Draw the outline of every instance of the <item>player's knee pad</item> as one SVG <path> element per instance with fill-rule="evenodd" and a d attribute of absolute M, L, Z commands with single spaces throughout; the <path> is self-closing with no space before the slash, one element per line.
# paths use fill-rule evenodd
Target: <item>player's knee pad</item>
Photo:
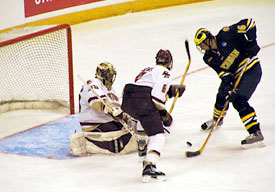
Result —
<path fill-rule="evenodd" d="M 244 111 L 249 110 L 250 106 L 245 98 L 240 97 L 240 98 L 237 99 L 232 103 L 234 108 L 240 113 L 242 113 L 242 111 Z"/>
<path fill-rule="evenodd" d="M 159 133 L 161 134 L 152 135 L 154 136 L 149 136 L 148 147 L 148 148 L 145 160 L 149 162 L 156 163 L 160 157 L 162 150 L 163 147 L 165 142 L 165 137 L 164 133 Z"/>
<path fill-rule="evenodd" d="M 226 102 L 226 101 L 225 97 L 218 93 L 216 97 L 215 108 L 219 110 L 222 110 Z"/>

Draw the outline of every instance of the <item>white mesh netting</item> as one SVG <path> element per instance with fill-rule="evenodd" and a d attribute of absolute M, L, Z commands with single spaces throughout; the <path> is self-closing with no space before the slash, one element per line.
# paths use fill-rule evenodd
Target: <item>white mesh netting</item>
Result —
<path fill-rule="evenodd" d="M 6 33 L 0 34 L 0 53 L 0 72 L 1 76 L 0 85 L 0 113 L 2 113 L 10 110 L 26 108 L 44 109 L 55 108 L 61 106 L 63 106 L 70 109 L 70 80 L 69 59 L 70 59 L 68 50 L 69 48 L 67 38 L 72 38 L 67 36 L 68 34 L 66 28 L 56 30 L 54 26 L 44 26 L 42 27 L 30 27 L 21 29 L 17 29 Z M 53 29 L 44 33 L 39 32 L 46 29 Z M 3 42 L 10 40 L 9 44 L 3 45 Z M 12 39 L 17 38 L 17 40 Z"/>

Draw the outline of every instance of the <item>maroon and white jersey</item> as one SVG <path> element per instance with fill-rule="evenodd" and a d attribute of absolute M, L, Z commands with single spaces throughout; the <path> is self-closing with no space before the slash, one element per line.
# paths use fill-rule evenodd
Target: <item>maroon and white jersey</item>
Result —
<path fill-rule="evenodd" d="M 100 101 L 97 97 L 87 86 L 83 85 L 81 90 L 79 94 L 79 120 L 81 125 L 83 126 L 109 122 L 114 120 L 111 116 L 106 114 L 102 111 L 98 111 L 91 108 L 91 105 L 96 102 L 100 102 Z M 109 102 L 114 104 L 115 105 L 120 106 L 119 99 L 119 98 L 113 88 L 109 91 L 104 85 L 101 80 L 97 79 L 98 78 L 95 78 L 88 80 L 88 85 L 93 88 L 94 91 L 103 99 L 104 99 L 108 98 Z"/>
<path fill-rule="evenodd" d="M 140 86 L 147 86 L 152 88 L 152 89 L 151 93 L 153 102 L 162 107 L 165 108 L 166 96 L 168 90 L 171 84 L 172 79 L 170 73 L 168 69 L 160 65 L 155 65 L 154 67 L 150 67 L 143 69 L 135 79 L 135 81 L 133 84 Z"/>

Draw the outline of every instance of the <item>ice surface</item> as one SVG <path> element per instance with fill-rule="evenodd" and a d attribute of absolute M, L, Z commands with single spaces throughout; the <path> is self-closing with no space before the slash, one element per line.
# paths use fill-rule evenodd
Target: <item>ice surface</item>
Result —
<path fill-rule="evenodd" d="M 275 51 L 275 0 L 251 0 L 247 1 L 237 0 L 219 0 L 154 10 L 88 22 L 72 26 L 73 38 L 74 75 L 81 74 L 85 79 L 94 76 L 96 66 L 103 61 L 108 61 L 114 64 L 118 74 L 114 87 L 119 94 L 124 84 L 133 80 L 135 76 L 143 68 L 154 63 L 154 57 L 159 48 L 169 49 L 173 53 L 174 61 L 173 77 L 177 77 L 174 82 L 179 82 L 188 61 L 184 47 L 184 40 L 189 38 L 192 61 L 188 76 L 185 81 L 187 91 L 178 100 L 173 111 L 174 123 L 168 136 L 161 159 L 158 164 L 158 168 L 167 174 L 168 180 L 162 183 L 146 184 L 141 182 L 142 165 L 138 161 L 137 153 L 119 156 L 94 155 L 89 157 L 61 160 L 24 156 L 7 153 L 0 153 L 0 191 L 7 192 L 27 191 L 32 192 L 84 192 L 89 191 L 98 192 L 102 191 L 137 192 L 165 192 L 169 191 L 208 192 L 275 192 L 275 109 L 275 100 L 274 75 L 275 67 L 273 55 Z M 240 147 L 240 142 L 247 134 L 235 110 L 231 107 L 221 128 L 214 132 L 202 154 L 194 158 L 185 158 L 185 151 L 198 150 L 206 139 L 208 133 L 199 131 L 201 123 L 211 117 L 216 92 L 219 81 L 214 71 L 208 68 L 201 70 L 205 65 L 202 60 L 202 56 L 196 49 L 193 43 L 193 35 L 198 28 L 205 27 L 209 29 L 215 34 L 224 26 L 234 23 L 245 17 L 251 17 L 256 21 L 258 30 L 258 43 L 263 48 L 259 54 L 263 71 L 262 80 L 250 101 L 251 105 L 255 108 L 265 139 L 266 147 L 245 150 Z M 75 77 L 75 99 L 82 84 Z M 186 145 L 187 140 L 193 143 L 192 148 Z M 1 132 L 6 127 L 1 123 Z M 167 107 L 172 105 L 169 101 Z"/>

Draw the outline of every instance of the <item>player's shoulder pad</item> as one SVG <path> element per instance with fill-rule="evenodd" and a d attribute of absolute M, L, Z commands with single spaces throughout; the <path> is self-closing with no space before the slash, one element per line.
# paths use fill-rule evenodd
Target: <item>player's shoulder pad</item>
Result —
<path fill-rule="evenodd" d="M 96 90 L 97 89 L 101 89 L 102 85 L 101 81 L 99 79 L 95 78 L 91 79 L 90 78 L 87 82 L 87 85 L 91 87 Z"/>
<path fill-rule="evenodd" d="M 227 26 L 225 27 L 223 27 L 222 30 L 224 32 L 229 32 L 230 30 L 231 29 Z"/>
<path fill-rule="evenodd" d="M 165 67 L 161 65 L 156 65 L 155 67 L 156 71 L 157 71 L 161 74 L 165 72 L 166 73 L 170 75 L 170 71 Z"/>
<path fill-rule="evenodd" d="M 251 18 L 246 18 L 248 19 L 244 19 L 240 21 L 235 25 L 237 33 L 245 33 L 249 30 L 255 27 L 255 25 L 256 25 L 254 20 Z"/>

